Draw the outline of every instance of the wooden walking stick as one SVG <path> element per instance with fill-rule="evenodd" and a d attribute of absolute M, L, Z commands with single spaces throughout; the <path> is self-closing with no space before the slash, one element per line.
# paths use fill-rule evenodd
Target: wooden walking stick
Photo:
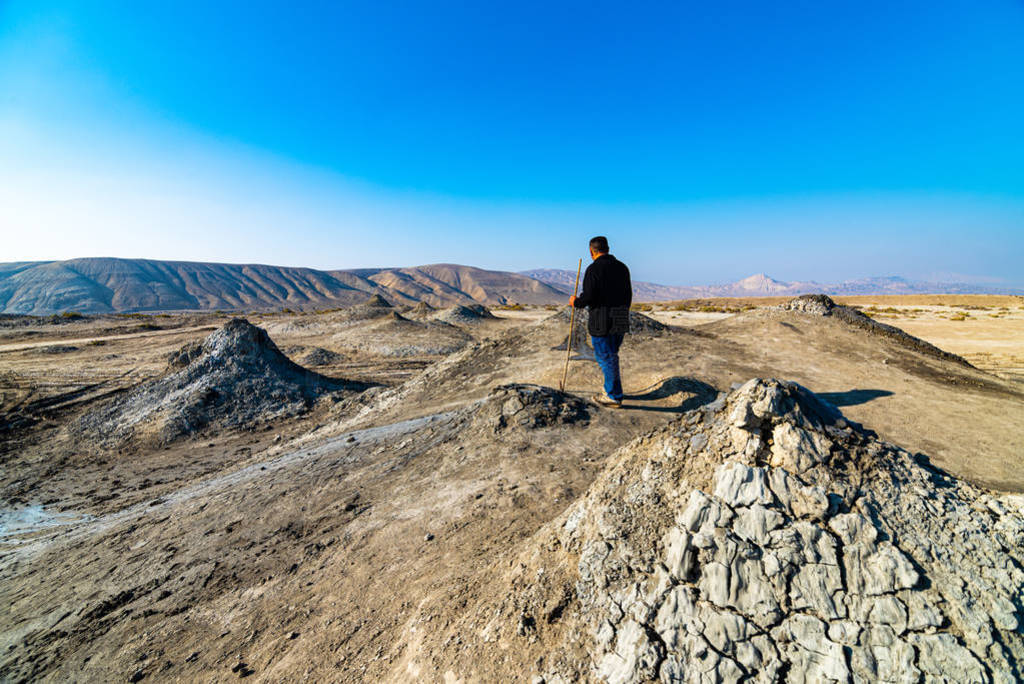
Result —
<path fill-rule="evenodd" d="M 564 392 L 570 357 L 572 348 L 575 306 L 571 306 L 569 333 L 566 344 L 567 350 L 563 374 L 560 385 L 560 391 Z M 579 261 L 575 284 L 573 292 L 573 296 L 577 296 L 581 268 L 582 264 L 582 257 Z"/>

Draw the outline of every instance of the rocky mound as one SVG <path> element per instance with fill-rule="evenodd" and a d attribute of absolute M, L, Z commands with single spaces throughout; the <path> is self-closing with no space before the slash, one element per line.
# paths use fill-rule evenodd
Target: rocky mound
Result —
<path fill-rule="evenodd" d="M 471 681 L 478 674 L 546 682 L 749 681 L 1020 681 L 1023 654 L 1024 497 L 989 495 L 930 466 L 926 458 L 885 443 L 797 384 L 753 379 L 726 396 L 621 449 L 587 494 L 534 536 L 484 598 L 450 631 L 419 647 L 423 653 L 448 649 L 432 665 Z"/>
<path fill-rule="evenodd" d="M 586 423 L 590 416 L 591 407 L 583 399 L 546 387 L 528 384 L 509 384 L 496 387 L 485 401 L 474 409 L 474 420 L 488 425 L 497 432 L 507 428 L 522 428 L 531 429 L 566 424 Z"/>
<path fill-rule="evenodd" d="M 635 336 L 650 337 L 655 337 L 664 333 L 669 327 L 654 319 L 636 311 L 630 311 L 630 334 Z"/>
<path fill-rule="evenodd" d="M 197 432 L 210 425 L 236 426 L 305 412 L 320 396 L 360 391 L 366 388 L 365 384 L 329 378 L 307 370 L 288 359 L 277 347 L 264 330 L 236 317 L 201 342 L 186 345 L 170 357 L 168 374 L 143 384 L 78 419 L 70 428 L 73 435 L 107 446 L 151 442 L 165 443 Z"/>
<path fill-rule="evenodd" d="M 597 361 L 587 329 L 588 316 L 587 312 L 577 310 L 572 329 L 572 355 L 569 357 L 573 360 L 582 360 Z M 560 344 L 550 349 L 564 352 L 569 341 L 569 311 L 566 309 L 540 322 L 549 326 L 553 324 L 563 328 L 565 336 Z"/>
<path fill-rule="evenodd" d="M 481 305 L 464 306 L 457 305 L 452 307 L 445 309 L 435 315 L 435 319 L 441 321 L 451 324 L 458 325 L 472 325 L 488 319 L 494 319 L 495 317 L 485 306 Z"/>
<path fill-rule="evenodd" d="M 960 356 L 947 352 L 896 327 L 878 322 L 855 309 L 837 304 L 827 295 L 819 294 L 801 295 L 780 305 L 776 309 L 835 318 L 874 334 L 891 339 L 906 347 L 922 352 L 934 357 L 952 361 L 968 367 L 974 367 Z"/>

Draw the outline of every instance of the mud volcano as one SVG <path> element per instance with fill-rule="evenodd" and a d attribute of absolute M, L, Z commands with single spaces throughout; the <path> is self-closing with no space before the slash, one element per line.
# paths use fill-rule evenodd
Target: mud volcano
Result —
<path fill-rule="evenodd" d="M 186 345 L 171 356 L 167 375 L 143 384 L 80 418 L 70 428 L 73 435 L 106 446 L 145 442 L 165 443 L 193 434 L 213 424 L 225 427 L 243 426 L 259 421 L 297 415 L 309 409 L 318 398 L 329 395 L 339 398 L 346 393 L 362 391 L 368 385 L 323 376 L 295 364 L 280 351 L 264 330 L 236 317 L 201 342 Z"/>
<path fill-rule="evenodd" d="M 496 317 L 487 308 L 482 305 L 477 305 L 467 306 L 457 305 L 438 312 L 434 317 L 436 320 L 456 325 L 473 325 L 481 322 L 485 320 L 493 319 Z"/>
<path fill-rule="evenodd" d="M 304 354 L 300 359 L 305 366 L 312 366 L 312 367 L 336 364 L 344 361 L 345 357 L 335 352 L 319 347 L 314 347 Z"/>
<path fill-rule="evenodd" d="M 348 309 L 344 310 L 341 317 L 343 321 L 355 322 L 379 318 L 387 315 L 393 312 L 393 307 L 389 302 L 379 295 L 375 294 L 362 303 Z"/>
<path fill-rule="evenodd" d="M 991 495 L 931 467 L 926 458 L 885 443 L 797 384 L 770 380 L 754 380 L 622 449 L 586 494 L 524 545 L 492 590 L 451 632 L 438 634 L 439 642 L 463 635 L 459 654 L 436 666 L 470 680 L 533 677 L 534 682 L 831 681 L 1020 681 L 1024 646 L 1021 626 L 1024 578 L 1024 498 Z"/>
<path fill-rule="evenodd" d="M 571 358 L 575 360 L 584 360 L 597 361 L 592 348 L 588 331 L 588 312 L 577 309 L 572 332 L 572 349 L 575 353 Z M 641 338 L 648 337 L 659 337 L 669 328 L 656 320 L 638 312 L 631 311 L 629 316 L 630 320 L 630 335 Z M 569 310 L 567 308 L 539 322 L 538 325 L 547 326 L 564 325 L 567 331 L 569 324 Z M 551 350 L 565 350 L 568 339 L 568 334 L 562 342 Z"/>
<path fill-rule="evenodd" d="M 436 308 L 425 302 L 422 301 L 413 306 L 407 306 L 402 309 L 402 313 L 411 318 L 418 319 L 422 319 L 434 314 L 436 312 Z"/>

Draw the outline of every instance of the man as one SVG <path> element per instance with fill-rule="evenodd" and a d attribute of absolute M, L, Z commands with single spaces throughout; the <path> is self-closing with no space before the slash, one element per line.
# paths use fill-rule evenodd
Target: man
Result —
<path fill-rule="evenodd" d="M 629 310 L 632 298 L 631 280 L 628 268 L 609 253 L 607 237 L 599 236 L 590 240 L 589 248 L 593 263 L 586 268 L 581 295 L 570 297 L 569 304 L 575 308 L 590 307 L 588 329 L 591 336 L 595 355 L 604 375 L 604 394 L 598 398 L 598 402 L 606 406 L 620 407 L 623 399 L 618 353 L 625 333 L 629 332 Z"/>

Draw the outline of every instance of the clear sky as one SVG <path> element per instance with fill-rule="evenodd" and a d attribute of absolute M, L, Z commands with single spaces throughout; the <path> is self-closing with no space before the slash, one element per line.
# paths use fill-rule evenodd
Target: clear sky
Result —
<path fill-rule="evenodd" d="M 511 270 L 541 267 L 573 268 L 591 235 L 604 232 L 638 279 L 677 284 L 728 282 L 761 270 L 779 279 L 831 281 L 886 274 L 1024 286 L 1024 3 L 1020 0 L 917 2 L 475 2 L 196 2 L 0 0 L 0 261 L 112 256 L 264 263 L 334 268 L 452 262 Z"/>

